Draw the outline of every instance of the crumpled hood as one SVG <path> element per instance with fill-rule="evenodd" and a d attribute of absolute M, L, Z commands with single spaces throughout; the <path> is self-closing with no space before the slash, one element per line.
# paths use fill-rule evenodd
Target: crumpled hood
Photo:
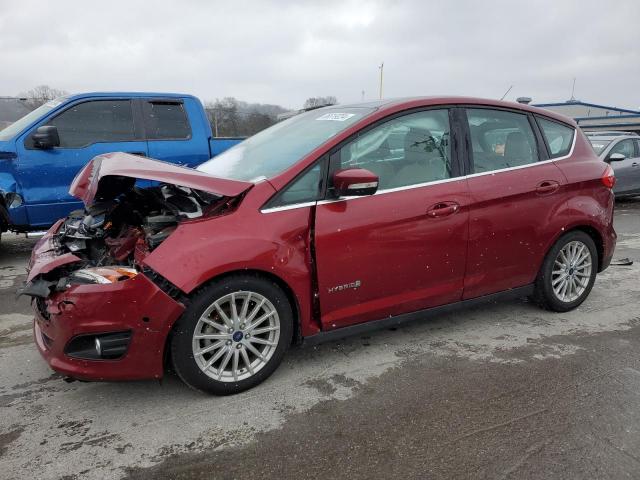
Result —
<path fill-rule="evenodd" d="M 196 170 L 161 161 L 135 155 L 119 152 L 98 155 L 88 163 L 77 175 L 73 181 L 69 190 L 70 194 L 84 201 L 86 205 L 90 205 L 96 197 L 100 199 L 104 184 L 104 179 L 108 177 L 122 177 L 163 182 L 229 197 L 235 197 L 252 187 L 254 183 L 217 178 Z"/>

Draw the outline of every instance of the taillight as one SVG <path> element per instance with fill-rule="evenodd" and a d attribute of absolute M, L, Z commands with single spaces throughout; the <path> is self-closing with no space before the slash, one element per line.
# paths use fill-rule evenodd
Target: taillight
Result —
<path fill-rule="evenodd" d="M 614 186 L 616 182 L 615 174 L 613 168 L 609 165 L 608 164 L 601 178 L 603 185 L 610 189 L 612 189 Z"/>

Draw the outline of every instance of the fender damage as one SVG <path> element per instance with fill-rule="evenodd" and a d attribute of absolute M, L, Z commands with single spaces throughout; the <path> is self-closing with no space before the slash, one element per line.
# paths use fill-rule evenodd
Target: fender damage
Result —
<path fill-rule="evenodd" d="M 85 209 L 73 212 L 65 219 L 59 220 L 35 246 L 30 260 L 27 282 L 18 294 L 31 296 L 35 312 L 34 335 L 38 349 L 54 370 L 75 378 L 95 380 L 158 378 L 163 375 L 163 349 L 167 334 L 184 309 L 180 291 L 146 267 L 145 259 L 184 222 L 222 215 L 233 210 L 252 184 L 219 179 L 187 168 L 122 153 L 98 156 L 78 174 L 71 187 L 71 193 L 85 201 Z M 150 180 L 157 183 L 142 189 L 137 180 Z"/>

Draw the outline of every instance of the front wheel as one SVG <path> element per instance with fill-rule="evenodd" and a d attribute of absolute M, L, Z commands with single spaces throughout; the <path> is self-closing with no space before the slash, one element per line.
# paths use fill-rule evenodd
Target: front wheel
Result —
<path fill-rule="evenodd" d="M 221 395 L 237 393 L 259 384 L 272 374 L 280 363 L 292 340 L 293 326 L 293 315 L 291 305 L 281 288 L 274 282 L 257 276 L 240 275 L 225 278 L 209 285 L 198 292 L 191 300 L 188 307 L 176 325 L 171 340 L 171 352 L 174 369 L 180 378 L 192 388 L 210 393 Z"/>
<path fill-rule="evenodd" d="M 565 312 L 573 309 L 580 305 L 589 294 L 595 281 L 598 264 L 598 253 L 593 239 L 587 234 L 581 231 L 573 231 L 562 236 L 553 246 L 545 259 L 535 285 L 534 299 L 545 309 L 560 312 Z"/>

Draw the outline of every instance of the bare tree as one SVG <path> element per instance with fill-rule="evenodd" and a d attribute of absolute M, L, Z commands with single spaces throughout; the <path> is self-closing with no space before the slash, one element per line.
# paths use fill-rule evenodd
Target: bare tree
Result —
<path fill-rule="evenodd" d="M 324 97 L 310 97 L 304 102 L 303 109 L 307 109 L 318 108 L 324 106 L 333 105 L 337 104 L 337 98 L 334 96 L 326 96 Z"/>
<path fill-rule="evenodd" d="M 26 99 L 26 103 L 29 107 L 34 109 L 47 102 L 58 97 L 69 94 L 66 91 L 50 87 L 47 85 L 41 85 L 19 95 L 19 96 Z"/>

